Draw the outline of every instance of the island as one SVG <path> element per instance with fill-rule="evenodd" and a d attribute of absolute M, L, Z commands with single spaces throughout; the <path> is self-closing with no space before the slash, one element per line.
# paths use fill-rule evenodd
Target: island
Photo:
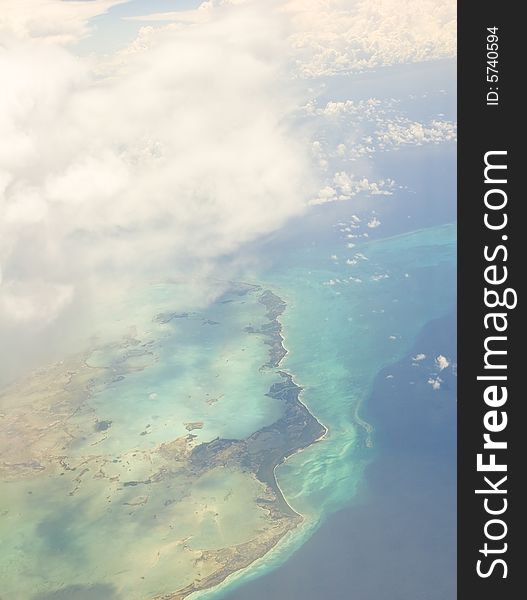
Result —
<path fill-rule="evenodd" d="M 286 353 L 280 317 L 288 306 L 277 294 L 258 285 L 234 283 L 219 301 L 226 310 L 236 310 L 235 302 L 259 303 L 265 313 L 258 324 L 246 324 L 241 334 L 267 346 L 267 358 L 259 368 L 275 378 L 265 396 L 280 407 L 280 417 L 243 438 L 218 437 L 201 442 L 198 435 L 207 430 L 207 420 L 194 419 L 181 422 L 186 433 L 150 447 L 146 445 L 156 424 L 156 414 L 138 428 L 133 444 L 125 448 L 114 441 L 118 419 L 103 417 L 104 409 L 97 404 L 99 389 L 116 390 L 157 365 L 156 340 L 141 338 L 133 332 L 116 343 L 102 344 L 32 374 L 1 391 L 0 448 L 0 479 L 14 489 L 13 506 L 7 502 L 3 512 L 7 517 L 21 511 L 25 520 L 42 519 L 42 506 L 54 500 L 66 516 L 71 510 L 73 531 L 91 532 L 90 519 L 100 523 L 110 518 L 115 536 L 130 534 L 141 567 L 135 572 L 131 567 L 136 557 L 128 559 L 124 548 L 122 557 L 108 559 L 113 569 L 99 580 L 77 582 L 73 574 L 69 585 L 109 585 L 125 597 L 132 585 L 136 597 L 147 600 L 182 600 L 196 591 L 214 587 L 264 556 L 304 520 L 288 503 L 276 479 L 276 468 L 290 456 L 322 440 L 328 431 L 301 401 L 302 389 L 281 365 Z M 198 311 L 158 312 L 151 321 L 163 329 L 185 322 L 222 327 L 220 321 Z M 35 531 L 51 537 L 50 545 L 64 535 L 64 547 L 53 548 L 59 553 L 70 545 L 77 551 L 79 538 L 50 517 L 35 524 Z M 247 513 L 247 532 L 243 521 L 238 532 L 226 526 L 232 519 L 233 506 Z M 207 395 L 203 404 L 211 411 L 221 404 L 223 395 Z M 61 591 L 50 575 L 50 584 L 42 591 Z M 149 394 L 144 402 L 151 402 L 155 411 L 156 393 Z M 78 555 L 89 561 L 85 548 L 78 548 Z M 23 494 L 24 506 L 15 501 L 16 494 Z M 46 498 L 51 492 L 61 497 Z"/>

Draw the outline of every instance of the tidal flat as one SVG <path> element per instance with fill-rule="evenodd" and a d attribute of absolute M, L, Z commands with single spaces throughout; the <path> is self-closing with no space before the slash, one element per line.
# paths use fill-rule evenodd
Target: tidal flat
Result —
<path fill-rule="evenodd" d="M 3 492 L 0 502 L 2 549 L 0 553 L 0 573 L 6 598 L 37 600 L 89 598 L 177 600 L 222 582 L 225 578 L 263 556 L 304 519 L 290 507 L 275 479 L 275 468 L 289 456 L 319 440 L 327 430 L 298 399 L 301 389 L 279 365 L 286 354 L 279 319 L 287 304 L 273 292 L 254 285 L 235 284 L 205 312 L 181 312 L 166 310 L 172 285 L 160 286 L 151 293 L 163 309 L 156 312 L 153 297 L 148 298 L 152 312 L 148 323 L 138 323 L 119 339 L 102 343 L 30 375 L 1 391 L 0 470 Z"/>

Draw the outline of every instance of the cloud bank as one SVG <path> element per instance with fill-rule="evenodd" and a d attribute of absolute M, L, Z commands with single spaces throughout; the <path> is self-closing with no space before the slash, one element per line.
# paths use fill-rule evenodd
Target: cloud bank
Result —
<path fill-rule="evenodd" d="M 57 2 L 37 0 L 8 4 L 0 39 L 0 73 L 6 92 L 0 97 L 0 326 L 5 319 L 42 326 L 54 318 L 92 278 L 97 289 L 122 276 L 131 278 L 203 268 L 243 243 L 282 225 L 287 218 L 302 211 L 310 191 L 309 156 L 287 125 L 287 117 L 297 101 L 282 78 L 281 45 L 274 20 L 253 7 L 236 10 L 218 10 L 213 20 L 194 26 L 170 25 L 140 33 L 149 42 L 123 51 L 110 65 L 77 58 L 62 43 L 86 33 L 87 18 L 106 10 L 115 2 Z M 35 9 L 35 21 L 52 6 L 50 20 L 60 15 L 65 22 L 60 30 L 28 20 L 28 5 Z"/>
<path fill-rule="evenodd" d="M 288 44 L 290 48 L 291 60 L 300 76 L 308 78 L 363 71 L 380 67 L 412 62 L 419 62 L 456 56 L 456 3 L 452 0 L 409 0 L 402 2 L 395 0 L 280 0 L 275 2 L 267 1 L 267 6 L 280 11 L 287 17 L 289 24 Z M 249 4 L 252 0 L 207 0 L 196 10 L 176 11 L 144 15 L 133 20 L 154 21 L 202 22 L 210 18 L 216 8 L 223 6 Z"/>
<path fill-rule="evenodd" d="M 284 9 L 293 19 L 295 31 L 289 40 L 294 49 L 299 70 L 304 77 L 318 77 L 341 73 L 358 72 L 398 64 L 433 60 L 456 56 L 456 3 L 452 0 L 408 0 L 404 2 L 392 0 L 287 0 Z"/>
<path fill-rule="evenodd" d="M 304 211 L 308 205 L 349 199 L 358 194 L 391 195 L 396 183 L 388 179 L 373 180 L 340 167 L 329 179 L 312 167 L 314 158 L 323 172 L 329 156 L 323 146 L 316 157 L 292 117 L 307 100 L 297 96 L 296 80 L 450 56 L 455 53 L 455 6 L 450 0 L 411 0 L 402 5 L 392 0 L 353 1 L 333 0 L 207 0 L 196 10 L 140 17 L 145 22 L 135 41 L 112 56 L 79 57 L 73 51 L 76 42 L 94 33 L 92 20 L 127 0 L 3 0 L 0 16 L 0 76 L 4 85 L 0 100 L 0 336 L 13 342 L 24 332 L 31 345 L 37 332 L 64 331 L 64 314 L 76 319 L 79 305 L 100 302 L 133 282 L 180 276 L 210 276 L 218 261 L 259 236 L 281 227 L 289 218 Z M 334 151 L 342 161 L 352 156 L 354 144 L 369 150 L 370 143 L 386 149 L 404 144 L 434 141 L 453 135 L 450 126 L 435 121 L 431 126 L 397 119 L 395 128 L 380 127 L 360 146 L 351 136 Z M 328 105 L 326 112 L 365 112 L 365 118 L 385 109 L 374 101 L 366 106 Z M 387 125 L 381 118 L 374 117 L 375 125 Z"/>

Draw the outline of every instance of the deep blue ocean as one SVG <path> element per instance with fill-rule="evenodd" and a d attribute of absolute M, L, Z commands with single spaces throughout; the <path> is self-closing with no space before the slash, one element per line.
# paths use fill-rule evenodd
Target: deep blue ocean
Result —
<path fill-rule="evenodd" d="M 268 276 L 292 307 L 284 316 L 286 345 L 291 352 L 284 364 L 305 387 L 305 403 L 331 429 L 325 458 L 321 447 L 298 457 L 278 471 L 278 479 L 293 505 L 305 513 L 317 514 L 319 524 L 286 559 L 257 570 L 258 577 L 243 578 L 213 596 L 230 600 L 257 600 L 272 597 L 288 600 L 454 600 L 456 592 L 456 320 L 455 153 L 452 148 L 432 148 L 425 151 L 400 152 L 386 166 L 407 173 L 409 189 L 394 196 L 321 206 L 268 241 L 264 254 L 280 256 L 268 269 Z M 349 431 L 359 401 L 358 417 L 372 426 L 371 448 L 364 448 L 364 436 L 353 437 Z M 371 213 L 377 215 L 383 226 L 367 231 L 363 225 Z M 349 239 L 347 224 L 359 223 Z M 326 284 L 324 290 L 313 282 Z"/>

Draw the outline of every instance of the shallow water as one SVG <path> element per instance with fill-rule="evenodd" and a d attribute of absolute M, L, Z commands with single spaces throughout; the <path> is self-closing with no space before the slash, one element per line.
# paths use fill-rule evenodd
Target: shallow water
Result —
<path fill-rule="evenodd" d="M 246 542 L 267 526 L 266 515 L 254 500 L 264 494 L 263 485 L 250 473 L 228 468 L 211 468 L 198 477 L 190 475 L 171 458 L 178 449 L 169 447 L 173 439 L 189 439 L 192 446 L 218 438 L 243 438 L 278 419 L 283 412 L 279 401 L 266 395 L 277 374 L 260 368 L 268 359 L 268 349 L 261 336 L 248 334 L 244 327 L 266 323 L 265 310 L 254 294 L 225 293 L 204 313 L 168 315 L 162 311 L 175 286 L 166 283 L 127 301 L 141 303 L 142 311 L 130 311 L 127 323 L 135 332 L 119 340 L 113 339 L 67 362 L 37 373 L 2 394 L 3 440 L 15 435 L 18 444 L 4 468 L 0 506 L 0 573 L 3 595 L 17 600 L 51 597 L 68 588 L 72 599 L 98 592 L 137 600 L 182 587 L 198 575 L 196 560 L 202 550 L 210 551 Z M 146 301 L 149 311 L 142 315 Z"/>
<path fill-rule="evenodd" d="M 260 336 L 246 334 L 247 325 L 258 327 L 265 321 L 264 306 L 249 295 L 222 296 L 207 308 L 171 313 L 171 298 L 182 294 L 181 285 L 157 284 L 132 296 L 117 312 L 121 332 L 123 323 L 132 331 L 125 342 L 114 337 L 87 354 L 84 365 L 90 374 L 91 398 L 68 418 L 68 426 L 76 437 L 68 453 L 65 471 L 50 471 L 43 476 L 3 484 L 0 562 L 6 598 L 36 599 L 59 597 L 68 588 L 72 600 L 100 593 L 109 598 L 144 598 L 179 587 L 195 569 L 194 550 L 218 548 L 246 541 L 262 527 L 262 514 L 253 501 L 262 492 L 255 480 L 238 472 L 211 472 L 187 489 L 185 480 L 169 479 L 152 493 L 145 483 L 156 469 L 165 467 L 155 448 L 187 434 L 190 426 L 197 443 L 217 438 L 242 438 L 280 417 L 281 404 L 266 395 L 277 374 L 259 367 L 267 361 L 268 349 Z M 368 414 L 365 403 L 381 370 L 407 356 L 424 324 L 451 311 L 455 302 L 455 226 L 431 227 L 386 238 L 351 238 L 354 221 L 350 215 L 333 224 L 332 234 L 318 241 L 300 244 L 252 281 L 270 288 L 288 303 L 281 319 L 288 353 L 282 364 L 304 388 L 301 399 L 329 430 L 324 438 L 303 452 L 295 454 L 277 469 L 278 482 L 290 505 L 306 517 L 305 523 L 263 558 L 216 589 L 195 595 L 204 598 L 222 597 L 227 591 L 282 564 L 334 513 L 356 499 L 368 469 L 382 448 L 376 430 L 381 421 Z M 58 440 L 52 439 L 53 452 L 58 452 Z M 33 430 L 26 432 L 32 444 Z M 41 414 L 45 422 L 52 414 Z"/>
<path fill-rule="evenodd" d="M 365 471 L 383 449 L 376 428 L 382 426 L 382 418 L 368 410 L 369 400 L 375 381 L 386 367 L 408 355 L 422 329 L 427 323 L 452 311 L 455 305 L 455 256 L 456 236 L 454 224 L 434 227 L 373 241 L 359 242 L 351 249 L 343 225 L 334 246 L 325 242 L 321 249 L 310 246 L 288 256 L 277 270 L 265 274 L 279 294 L 288 302 L 288 309 L 283 316 L 286 347 L 290 350 L 283 363 L 304 389 L 302 398 L 309 408 L 329 429 L 327 438 L 289 459 L 277 469 L 278 480 L 288 500 L 295 509 L 307 516 L 314 527 L 306 526 L 277 548 L 261 563 L 240 576 L 231 578 L 231 587 L 241 590 L 231 597 L 243 599 L 259 593 L 257 582 L 245 588 L 243 584 L 274 569 L 297 552 L 330 515 L 355 501 L 361 489 Z M 286 597 L 304 599 L 305 587 L 290 584 Z M 229 597 L 229 585 L 202 596 L 211 599 Z M 430 373 L 423 369 L 420 383 L 431 390 L 428 380 Z M 315 553 L 321 561 L 328 541 Z M 396 407 L 398 401 L 395 395 L 391 400 Z M 299 570 L 294 570 L 294 577 L 300 577 Z M 264 576 L 262 589 L 269 581 Z M 350 265 L 348 259 L 357 261 Z"/>
<path fill-rule="evenodd" d="M 373 458 L 366 467 L 356 495 L 345 508 L 327 517 L 317 531 L 283 565 L 221 596 L 229 600 L 264 600 L 270 597 L 304 600 L 327 598 L 339 600 L 374 598 L 378 600 L 407 600 L 411 598 L 427 598 L 431 600 L 453 600 L 456 596 L 456 383 L 452 369 L 442 373 L 443 383 L 440 390 L 433 390 L 426 380 L 436 369 L 433 359 L 440 353 L 455 359 L 455 317 L 450 315 L 427 324 L 420 333 L 411 351 L 399 361 L 387 366 L 379 372 L 363 410 L 365 417 L 375 424 L 375 450 Z M 417 363 L 412 359 L 420 353 L 428 357 Z"/>

